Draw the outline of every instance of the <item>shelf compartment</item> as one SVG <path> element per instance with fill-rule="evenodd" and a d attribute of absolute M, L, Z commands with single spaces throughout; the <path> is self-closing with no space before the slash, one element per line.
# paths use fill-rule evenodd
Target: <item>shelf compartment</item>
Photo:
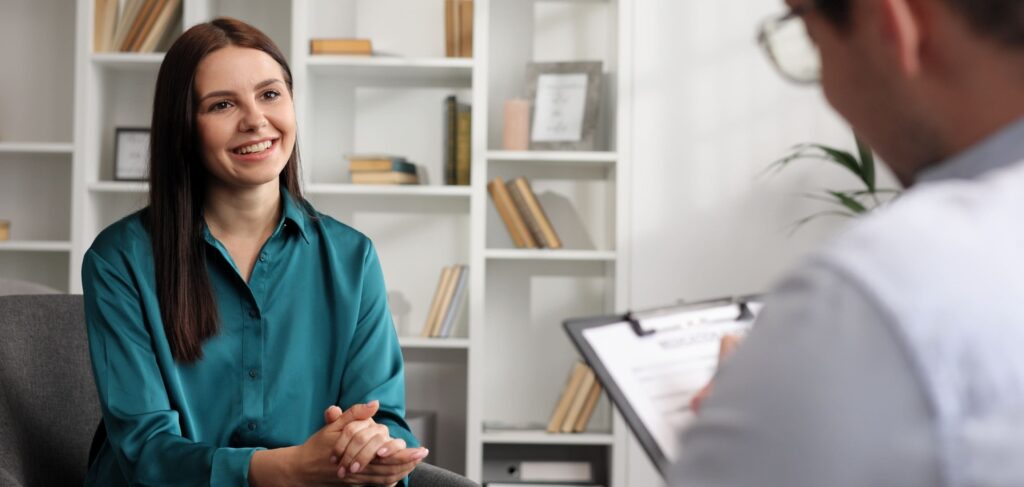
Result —
<path fill-rule="evenodd" d="M 382 83 L 399 86 L 436 86 L 469 87 L 472 81 L 473 59 L 450 58 L 363 57 L 330 55 L 315 55 L 309 57 L 307 63 L 309 72 L 316 75 L 344 76 L 356 80 L 375 80 L 378 87 Z"/>
<path fill-rule="evenodd" d="M 310 196 L 346 195 L 359 196 L 400 196 L 423 197 L 455 197 L 468 198 L 471 194 L 471 188 L 466 186 L 416 185 L 366 185 L 344 184 L 311 184 L 306 186 L 306 192 Z"/>
<path fill-rule="evenodd" d="M 0 251 L 35 252 L 68 252 L 72 249 L 72 245 L 70 241 L 25 241 L 9 240 L 7 241 L 0 241 Z"/>
<path fill-rule="evenodd" d="M 616 260 L 616 252 L 612 251 L 584 250 L 544 249 L 489 249 L 484 252 L 487 259 L 498 260 L 556 261 L 612 262 Z"/>
<path fill-rule="evenodd" d="M 460 338 L 429 338 L 406 336 L 400 336 L 399 339 L 400 344 L 403 349 L 423 349 L 425 350 L 432 349 L 468 350 L 470 346 L 470 339 Z"/>
<path fill-rule="evenodd" d="M 549 433 L 543 430 L 485 430 L 482 435 L 482 442 L 489 444 L 521 444 L 544 445 L 610 445 L 614 443 L 614 436 L 610 433 Z"/>
<path fill-rule="evenodd" d="M 613 165 L 617 162 L 618 156 L 617 152 L 599 151 L 487 151 L 486 156 L 489 161 L 496 162 L 518 162 L 535 163 L 595 165 L 604 166 Z"/>
<path fill-rule="evenodd" d="M 0 154 L 16 154 L 14 155 L 27 154 L 59 155 L 66 154 L 70 155 L 74 149 L 74 145 L 70 143 L 25 142 L 0 142 Z"/>

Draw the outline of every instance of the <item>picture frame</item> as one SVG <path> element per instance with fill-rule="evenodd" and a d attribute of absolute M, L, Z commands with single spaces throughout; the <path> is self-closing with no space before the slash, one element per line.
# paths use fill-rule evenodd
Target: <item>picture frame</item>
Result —
<path fill-rule="evenodd" d="M 114 181 L 148 181 L 149 169 L 149 151 L 150 129 L 138 127 L 117 127 L 115 133 Z"/>
<path fill-rule="evenodd" d="M 531 150 L 576 150 L 587 151 L 596 149 L 596 134 L 602 89 L 602 63 L 598 61 L 579 61 L 575 62 L 529 63 L 527 67 L 528 98 L 531 102 L 529 146 Z"/>

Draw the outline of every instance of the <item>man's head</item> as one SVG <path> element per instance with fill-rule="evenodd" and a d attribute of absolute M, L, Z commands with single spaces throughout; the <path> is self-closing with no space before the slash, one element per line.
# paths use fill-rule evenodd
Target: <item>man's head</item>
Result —
<path fill-rule="evenodd" d="M 791 7 L 799 8 L 808 32 L 821 53 L 821 83 L 828 100 L 885 159 L 904 183 L 911 183 L 918 171 L 967 147 L 1024 115 L 1024 3 L 1020 0 L 786 0 Z"/>

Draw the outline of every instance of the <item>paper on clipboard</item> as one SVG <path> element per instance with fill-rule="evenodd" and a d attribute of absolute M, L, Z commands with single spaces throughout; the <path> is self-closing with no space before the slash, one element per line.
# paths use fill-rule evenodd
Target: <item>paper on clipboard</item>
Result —
<path fill-rule="evenodd" d="M 760 308 L 760 303 L 727 301 L 689 307 L 681 307 L 625 317 L 620 321 L 607 321 L 601 324 L 579 324 L 577 331 L 569 321 L 566 325 L 578 346 L 595 369 L 606 388 L 660 469 L 676 460 L 679 432 L 694 418 L 689 406 L 692 398 L 711 378 L 717 366 L 721 338 L 727 334 L 746 333 Z"/>

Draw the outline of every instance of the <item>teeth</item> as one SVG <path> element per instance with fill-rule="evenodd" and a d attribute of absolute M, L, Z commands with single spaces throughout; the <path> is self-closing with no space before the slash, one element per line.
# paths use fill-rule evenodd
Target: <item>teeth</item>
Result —
<path fill-rule="evenodd" d="M 259 143 L 237 149 L 236 152 L 240 154 L 247 154 L 252 153 L 261 152 L 271 147 L 273 141 L 266 141 Z"/>

